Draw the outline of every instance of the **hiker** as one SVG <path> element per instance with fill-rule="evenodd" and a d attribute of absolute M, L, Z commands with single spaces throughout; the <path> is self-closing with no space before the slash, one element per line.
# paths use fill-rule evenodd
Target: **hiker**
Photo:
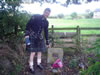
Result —
<path fill-rule="evenodd" d="M 34 73 L 35 73 L 34 66 L 34 57 L 36 54 L 37 52 L 37 67 L 42 70 L 43 70 L 43 66 L 41 64 L 41 60 L 42 52 L 45 52 L 47 46 L 49 48 L 50 47 L 48 37 L 48 24 L 49 24 L 47 19 L 50 14 L 51 11 L 50 8 L 46 8 L 43 13 L 42 15 L 38 14 L 33 15 L 26 25 L 25 34 L 26 49 L 29 53 L 30 51 L 29 63 L 29 67 L 31 72 Z M 43 30 L 45 35 L 45 41 L 42 34 L 42 33 Z M 45 43 L 46 41 L 46 45 L 45 47 Z"/>

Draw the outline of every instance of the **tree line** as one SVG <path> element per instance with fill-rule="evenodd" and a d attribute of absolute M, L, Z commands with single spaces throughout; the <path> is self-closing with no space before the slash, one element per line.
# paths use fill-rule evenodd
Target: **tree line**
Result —
<path fill-rule="evenodd" d="M 6 2 L 10 2 L 15 1 L 13 2 L 17 1 L 15 2 L 26 3 L 31 3 L 38 2 L 42 5 L 44 3 L 57 3 L 63 5 L 61 6 L 66 6 L 66 7 L 71 4 L 77 4 L 88 3 L 94 1 L 100 1 L 98 0 L 65 0 L 63 3 L 58 0 L 5 0 Z"/>

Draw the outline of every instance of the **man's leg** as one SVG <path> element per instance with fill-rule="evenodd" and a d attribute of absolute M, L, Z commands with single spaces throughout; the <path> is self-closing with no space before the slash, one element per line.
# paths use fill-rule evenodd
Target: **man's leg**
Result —
<path fill-rule="evenodd" d="M 41 63 L 41 58 L 42 54 L 43 53 L 39 52 L 37 54 L 37 65 L 40 65 Z"/>
<path fill-rule="evenodd" d="M 41 64 L 41 59 L 42 53 L 41 52 L 37 52 L 37 66 L 42 70 L 43 70 L 43 66 Z"/>
<path fill-rule="evenodd" d="M 29 61 L 29 66 L 32 71 L 34 71 L 33 64 L 34 66 L 34 60 L 35 52 L 31 52 L 30 54 Z"/>

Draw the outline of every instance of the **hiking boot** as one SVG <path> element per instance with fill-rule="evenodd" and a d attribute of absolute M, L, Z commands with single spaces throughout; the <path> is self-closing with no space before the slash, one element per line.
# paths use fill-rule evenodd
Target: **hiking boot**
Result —
<path fill-rule="evenodd" d="M 34 68 L 30 68 L 30 71 L 33 75 L 35 72 Z"/>

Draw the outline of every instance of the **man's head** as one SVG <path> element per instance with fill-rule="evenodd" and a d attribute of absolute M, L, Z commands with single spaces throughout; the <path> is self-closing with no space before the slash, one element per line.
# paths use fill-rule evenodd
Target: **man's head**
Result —
<path fill-rule="evenodd" d="M 51 11 L 50 8 L 46 8 L 43 13 L 43 15 L 45 18 L 49 18 L 47 17 L 49 16 Z"/>

